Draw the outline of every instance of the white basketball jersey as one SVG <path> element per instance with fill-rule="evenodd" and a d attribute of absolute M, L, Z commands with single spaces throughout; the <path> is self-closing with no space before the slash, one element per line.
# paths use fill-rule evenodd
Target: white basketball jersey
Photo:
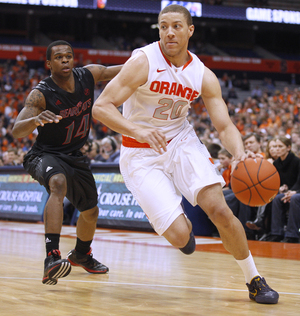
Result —
<path fill-rule="evenodd" d="M 124 117 L 140 126 L 157 128 L 163 132 L 168 140 L 176 136 L 184 127 L 187 123 L 187 116 L 191 101 L 200 96 L 204 69 L 204 65 L 195 54 L 188 52 L 191 58 L 184 66 L 177 68 L 168 61 L 164 56 L 161 50 L 159 41 L 151 44 L 134 51 L 133 54 L 141 50 L 146 54 L 149 64 L 149 70 L 148 79 L 146 83 L 138 88 L 130 98 L 123 104 L 123 113 Z"/>

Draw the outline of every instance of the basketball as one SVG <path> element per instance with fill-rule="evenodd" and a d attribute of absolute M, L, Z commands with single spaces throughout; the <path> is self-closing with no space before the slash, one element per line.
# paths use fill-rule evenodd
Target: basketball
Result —
<path fill-rule="evenodd" d="M 280 185 L 280 176 L 273 164 L 262 158 L 246 158 L 245 160 L 238 163 L 231 176 L 231 188 L 237 199 L 248 206 L 261 206 L 270 202 L 278 192 Z"/>

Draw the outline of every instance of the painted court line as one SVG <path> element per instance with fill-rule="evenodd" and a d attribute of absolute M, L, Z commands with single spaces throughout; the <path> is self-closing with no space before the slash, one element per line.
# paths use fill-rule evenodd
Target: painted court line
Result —
<path fill-rule="evenodd" d="M 120 286 L 125 285 L 123 286 L 144 287 L 152 287 L 169 288 L 199 290 L 221 291 L 247 292 L 249 291 L 246 288 L 245 290 L 228 288 L 208 287 L 183 286 L 170 285 L 164 284 L 150 284 L 138 283 L 118 282 L 100 281 L 96 281 L 76 280 L 64 279 L 59 282 L 82 283 L 104 284 L 116 286 Z M 36 278 L 23 278 L 17 277 L 19 278 L 11 277 L 0 277 L 0 281 L 1 279 L 14 280 L 29 280 L 36 281 L 36 280 L 40 281 L 40 279 Z M 284 295 L 289 295 L 300 296 L 300 293 L 286 292 L 278 292 L 279 294 Z"/>

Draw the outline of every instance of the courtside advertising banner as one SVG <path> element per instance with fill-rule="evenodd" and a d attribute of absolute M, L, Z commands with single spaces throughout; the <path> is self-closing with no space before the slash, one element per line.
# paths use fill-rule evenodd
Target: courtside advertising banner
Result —
<path fill-rule="evenodd" d="M 99 212 L 98 221 L 99 226 L 112 226 L 128 228 L 152 228 L 145 214 L 129 190 L 128 190 L 120 173 L 93 173 L 97 187 Z"/>
<path fill-rule="evenodd" d="M 42 220 L 43 211 L 48 198 L 48 194 L 45 188 L 43 187 L 29 175 L 25 174 L 0 174 L 0 217 L 10 219 L 40 221 Z"/>

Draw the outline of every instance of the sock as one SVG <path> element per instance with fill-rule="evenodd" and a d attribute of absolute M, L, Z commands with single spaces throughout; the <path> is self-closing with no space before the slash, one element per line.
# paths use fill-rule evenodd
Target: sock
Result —
<path fill-rule="evenodd" d="M 47 257 L 50 251 L 54 249 L 59 249 L 59 246 L 60 234 L 45 234 L 46 253 Z"/>
<path fill-rule="evenodd" d="M 77 240 L 75 248 L 76 251 L 83 254 L 87 254 L 90 250 L 90 246 L 92 242 L 92 240 L 90 241 L 83 241 L 78 238 L 77 239 Z"/>
<path fill-rule="evenodd" d="M 255 265 L 253 258 L 250 251 L 249 250 L 249 255 L 246 259 L 240 260 L 236 260 L 237 264 L 238 263 L 242 270 L 244 274 L 246 283 L 249 283 L 250 285 L 251 280 L 256 276 L 260 276 Z"/>

